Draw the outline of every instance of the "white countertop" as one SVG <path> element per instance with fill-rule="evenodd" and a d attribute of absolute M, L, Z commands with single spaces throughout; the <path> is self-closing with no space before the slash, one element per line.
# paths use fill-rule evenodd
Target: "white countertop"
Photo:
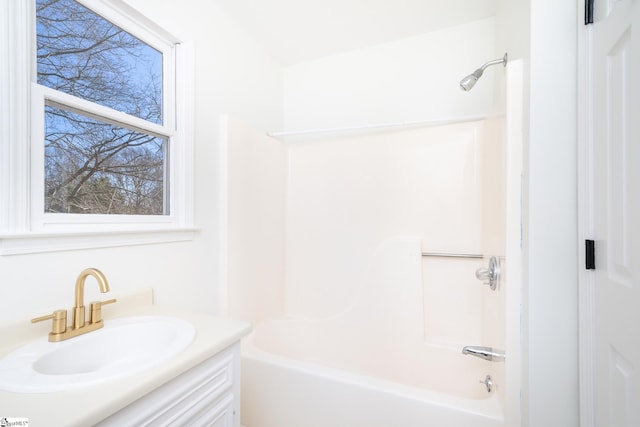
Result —
<path fill-rule="evenodd" d="M 182 373 L 216 354 L 239 340 L 251 331 L 250 323 L 207 315 L 161 308 L 150 304 L 151 290 L 147 294 L 113 305 L 115 310 L 107 311 L 108 306 L 104 308 L 104 320 L 106 324 L 112 318 L 142 315 L 158 315 L 179 317 L 192 323 L 197 331 L 193 341 L 183 352 L 161 365 L 130 376 L 94 386 L 62 392 L 42 393 L 16 393 L 0 391 L 0 417 L 15 418 L 28 418 L 29 426 L 84 427 L 91 426 L 123 408 Z M 0 357 L 35 337 L 33 333 L 46 334 L 48 330 L 31 324 L 27 321 L 8 325 L 0 325 Z M 46 325 L 50 330 L 50 321 Z"/>

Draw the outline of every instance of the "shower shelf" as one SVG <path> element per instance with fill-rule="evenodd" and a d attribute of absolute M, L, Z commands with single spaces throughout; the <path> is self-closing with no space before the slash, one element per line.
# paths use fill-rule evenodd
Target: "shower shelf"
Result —
<path fill-rule="evenodd" d="M 480 259 L 484 258 L 484 255 L 478 254 L 471 254 L 449 253 L 437 253 L 427 252 L 423 252 L 420 254 L 424 257 L 436 257 L 459 258 L 467 258 Z"/>

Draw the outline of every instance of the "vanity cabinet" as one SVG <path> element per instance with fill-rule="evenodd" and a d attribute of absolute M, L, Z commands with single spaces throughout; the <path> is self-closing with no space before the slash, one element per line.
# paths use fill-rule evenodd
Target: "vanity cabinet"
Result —
<path fill-rule="evenodd" d="M 240 415 L 239 405 L 240 391 L 240 344 L 236 343 L 168 382 L 97 424 L 101 427 L 150 426 L 191 426 L 238 427 Z"/>

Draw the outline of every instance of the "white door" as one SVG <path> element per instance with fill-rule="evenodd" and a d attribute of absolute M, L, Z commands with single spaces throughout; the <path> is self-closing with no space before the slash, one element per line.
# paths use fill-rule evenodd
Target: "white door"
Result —
<path fill-rule="evenodd" d="M 596 0 L 595 22 L 592 27 L 591 52 L 592 91 L 591 114 L 593 152 L 593 203 L 592 207 L 596 260 L 593 312 L 594 375 L 593 382 L 595 427 L 640 427 L 640 5 L 638 0 Z"/>

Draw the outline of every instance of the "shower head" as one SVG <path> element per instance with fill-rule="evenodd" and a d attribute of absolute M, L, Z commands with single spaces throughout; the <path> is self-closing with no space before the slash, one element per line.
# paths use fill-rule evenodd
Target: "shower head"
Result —
<path fill-rule="evenodd" d="M 483 73 L 483 69 L 479 68 L 472 73 L 463 78 L 460 82 L 460 88 L 465 91 L 467 91 L 471 90 Z"/>
<path fill-rule="evenodd" d="M 503 66 L 506 66 L 507 60 L 507 53 L 505 53 L 503 58 L 494 60 L 486 63 L 472 73 L 463 78 L 460 82 L 460 88 L 464 91 L 468 91 L 472 89 L 480 77 L 482 76 L 485 69 L 490 66 L 498 64 L 503 64 Z"/>

